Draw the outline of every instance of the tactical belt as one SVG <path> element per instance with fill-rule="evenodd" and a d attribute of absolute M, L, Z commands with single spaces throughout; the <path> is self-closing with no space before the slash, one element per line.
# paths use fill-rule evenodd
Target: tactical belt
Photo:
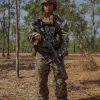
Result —
<path fill-rule="evenodd" d="M 44 53 L 46 53 L 50 54 L 50 52 L 48 48 L 40 47 L 39 46 L 37 52 Z"/>

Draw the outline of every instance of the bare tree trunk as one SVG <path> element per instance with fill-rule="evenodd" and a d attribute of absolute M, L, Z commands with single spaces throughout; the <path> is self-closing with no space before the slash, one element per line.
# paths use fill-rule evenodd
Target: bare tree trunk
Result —
<path fill-rule="evenodd" d="M 5 57 L 5 50 L 4 52 L 5 44 L 5 0 L 4 0 L 3 4 L 4 4 L 3 17 L 3 29 L 2 42 L 2 56 Z"/>
<path fill-rule="evenodd" d="M 9 0 L 8 7 L 8 28 L 7 41 L 8 46 L 7 44 L 8 47 L 7 48 L 7 57 L 9 60 L 9 55 L 10 57 L 9 52 L 9 39 L 10 27 L 10 0 Z"/>
<path fill-rule="evenodd" d="M 21 9 L 21 0 L 18 0 L 18 20 L 19 24 L 18 22 L 19 28 L 19 39 L 20 37 L 20 29 L 21 31 L 20 26 L 20 21 Z M 20 45 L 21 45 L 20 41 L 19 44 Z"/>
<path fill-rule="evenodd" d="M 74 38 L 74 55 L 76 52 L 76 43 Z"/>
<path fill-rule="evenodd" d="M 18 15 L 18 2 L 19 1 L 15 0 L 16 10 L 16 73 L 17 71 L 16 75 L 19 79 L 19 28 Z"/>
<path fill-rule="evenodd" d="M 94 36 L 93 41 L 93 51 L 94 53 L 96 48 L 95 47 L 95 39 L 96 35 L 95 24 L 95 12 L 93 7 L 93 38 Z M 95 7 L 95 4 L 94 5 Z"/>
<path fill-rule="evenodd" d="M 92 49 L 94 53 L 96 49 L 95 46 L 96 48 L 95 43 L 96 32 L 95 23 L 95 1 L 91 1 L 92 4 L 93 2 L 92 15 L 92 19 L 93 29 L 92 42 Z"/>
<path fill-rule="evenodd" d="M 12 41 L 14 40 L 14 35 L 15 31 L 14 26 L 12 26 Z M 12 51 L 15 52 L 14 42 L 12 42 L 12 46 Z M 13 25 L 15 25 L 15 20 L 13 16 Z"/>

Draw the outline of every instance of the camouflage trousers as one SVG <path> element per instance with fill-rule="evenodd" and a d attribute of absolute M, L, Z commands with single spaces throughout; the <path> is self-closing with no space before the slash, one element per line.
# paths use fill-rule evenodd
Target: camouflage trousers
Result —
<path fill-rule="evenodd" d="M 38 94 L 38 100 L 49 100 L 49 91 L 47 83 L 48 81 L 48 76 L 51 70 L 52 70 L 54 79 L 53 81 L 54 81 L 55 94 L 57 98 L 57 100 L 68 100 L 67 97 L 67 86 L 66 82 L 65 82 L 68 77 L 64 67 L 64 63 L 63 59 L 59 65 L 58 65 L 55 63 L 53 63 L 48 65 L 44 64 L 50 59 L 51 59 L 51 55 L 45 54 L 46 53 L 41 53 L 37 52 L 36 57 L 36 70 L 38 78 L 39 83 Z"/>

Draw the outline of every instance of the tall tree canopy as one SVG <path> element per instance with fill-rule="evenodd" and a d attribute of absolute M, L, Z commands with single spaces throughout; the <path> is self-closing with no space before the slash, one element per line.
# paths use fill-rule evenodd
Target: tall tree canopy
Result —
<path fill-rule="evenodd" d="M 100 51 L 100 43 L 99 45 L 100 39 L 100 31 L 99 33 L 100 27 L 100 4 L 99 0 L 85 0 L 84 3 L 81 4 L 77 3 L 77 0 L 57 0 L 57 9 L 55 12 L 55 14 L 57 14 L 64 19 L 67 20 L 68 29 L 69 37 L 71 37 L 70 40 L 71 45 L 69 47 L 70 50 L 71 48 L 75 51 L 79 51 L 83 52 L 85 49 L 86 53 L 87 51 L 92 52 Z M 16 46 L 15 43 L 16 36 L 15 33 L 15 26 L 16 28 L 15 21 L 15 6 L 13 2 L 13 0 L 0 0 L 0 35 L 2 38 L 0 41 L 0 52 L 2 52 L 4 57 L 4 53 L 7 52 L 8 52 L 8 56 L 10 51 L 11 52 L 14 51 Z M 41 0 L 18 0 L 19 19 L 19 25 L 20 25 L 19 29 L 20 33 L 20 51 L 23 52 L 29 52 L 30 45 L 27 41 L 26 35 L 28 31 L 29 23 L 34 20 L 40 15 L 43 13 L 41 9 Z M 73 46 L 74 44 L 74 48 Z M 71 49 L 70 51 L 72 51 Z"/>

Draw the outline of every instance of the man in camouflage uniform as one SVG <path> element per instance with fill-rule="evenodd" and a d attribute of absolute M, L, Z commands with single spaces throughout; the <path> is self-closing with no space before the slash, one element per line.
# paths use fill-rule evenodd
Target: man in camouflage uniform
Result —
<path fill-rule="evenodd" d="M 48 75 L 49 75 L 51 68 L 53 71 L 54 78 L 55 94 L 58 100 L 68 100 L 67 97 L 67 86 L 66 82 L 65 82 L 68 77 L 64 67 L 64 63 L 63 59 L 60 59 L 60 61 L 59 65 L 54 62 L 50 64 L 47 64 L 45 63 L 49 61 L 49 59 L 52 59 L 51 53 L 47 46 L 45 45 L 44 44 L 43 40 L 41 36 L 41 34 L 38 28 L 35 23 L 37 20 L 36 21 L 31 23 L 29 32 L 28 37 L 29 41 L 34 44 L 34 48 L 36 56 L 36 68 L 38 73 L 39 87 L 38 96 L 38 100 L 48 100 L 49 98 L 48 99 L 49 92 L 47 84 L 48 79 Z M 56 1 L 54 0 L 42 0 L 41 6 L 44 13 L 44 16 L 41 16 L 39 19 L 41 22 L 44 28 L 46 35 L 48 35 L 49 33 L 51 43 L 53 46 L 56 52 L 61 52 L 60 55 L 64 57 L 67 54 L 64 52 L 62 52 L 67 50 L 66 47 L 66 40 L 65 42 L 64 37 L 66 34 L 66 30 L 63 29 L 66 29 L 66 21 L 64 21 L 58 17 L 59 16 L 53 14 L 53 11 L 56 10 Z"/>

